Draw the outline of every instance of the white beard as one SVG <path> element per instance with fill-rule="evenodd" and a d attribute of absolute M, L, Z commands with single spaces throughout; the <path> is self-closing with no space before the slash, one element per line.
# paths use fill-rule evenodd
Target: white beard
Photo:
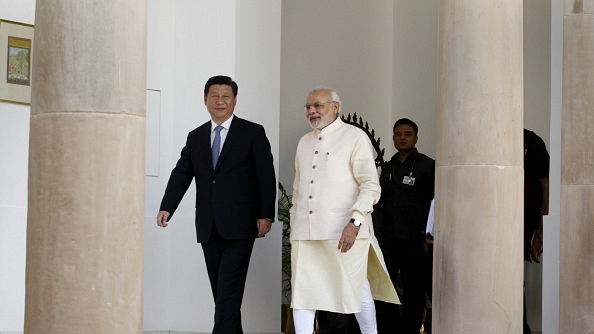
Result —
<path fill-rule="evenodd" d="M 322 129 L 328 125 L 323 118 L 315 120 L 310 120 L 310 126 L 314 129 Z"/>
<path fill-rule="evenodd" d="M 314 115 L 311 115 L 308 119 L 312 128 L 320 130 L 324 128 L 329 125 L 332 121 L 329 121 L 327 117 L 322 116 L 318 114 Z M 310 118 L 314 116 L 319 116 L 319 118 Z"/>

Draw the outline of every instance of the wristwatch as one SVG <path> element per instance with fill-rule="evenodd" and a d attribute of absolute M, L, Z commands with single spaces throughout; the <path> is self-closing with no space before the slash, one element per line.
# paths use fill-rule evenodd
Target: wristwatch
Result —
<path fill-rule="evenodd" d="M 350 221 L 352 223 L 357 227 L 360 227 L 362 224 L 362 222 L 353 218 L 351 218 Z"/>

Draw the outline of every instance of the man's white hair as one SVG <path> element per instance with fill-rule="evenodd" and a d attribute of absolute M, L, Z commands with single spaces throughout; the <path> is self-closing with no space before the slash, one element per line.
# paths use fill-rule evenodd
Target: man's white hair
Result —
<path fill-rule="evenodd" d="M 331 97 L 331 101 L 335 102 L 339 102 L 339 107 L 338 112 L 340 115 L 342 104 L 339 96 L 335 90 L 328 87 L 316 87 L 309 92 L 308 95 L 319 91 L 326 91 L 330 93 Z"/>

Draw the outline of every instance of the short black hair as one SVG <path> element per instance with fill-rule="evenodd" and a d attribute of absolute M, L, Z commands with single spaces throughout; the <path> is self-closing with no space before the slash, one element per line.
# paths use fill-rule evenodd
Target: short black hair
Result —
<path fill-rule="evenodd" d="M 234 96 L 237 96 L 238 91 L 238 87 L 237 83 L 233 81 L 230 77 L 221 75 L 217 75 L 219 76 L 214 76 L 208 79 L 208 80 L 205 85 L 204 89 L 204 93 L 205 97 L 208 94 L 209 90 L 212 85 L 226 85 L 231 86 L 232 90 Z"/>
<path fill-rule="evenodd" d="M 415 134 L 418 134 L 418 127 L 415 122 L 407 118 L 402 118 L 397 121 L 396 122 L 393 127 L 393 131 L 395 130 L 398 125 L 402 125 L 404 124 L 409 125 L 414 128 Z"/>

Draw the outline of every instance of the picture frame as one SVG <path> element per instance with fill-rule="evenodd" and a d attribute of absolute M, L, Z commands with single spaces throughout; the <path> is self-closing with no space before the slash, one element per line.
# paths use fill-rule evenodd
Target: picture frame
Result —
<path fill-rule="evenodd" d="M 24 104 L 30 104 L 31 100 L 31 92 L 32 70 L 34 26 L 33 25 L 5 20 L 0 19 L 0 101 Z"/>

